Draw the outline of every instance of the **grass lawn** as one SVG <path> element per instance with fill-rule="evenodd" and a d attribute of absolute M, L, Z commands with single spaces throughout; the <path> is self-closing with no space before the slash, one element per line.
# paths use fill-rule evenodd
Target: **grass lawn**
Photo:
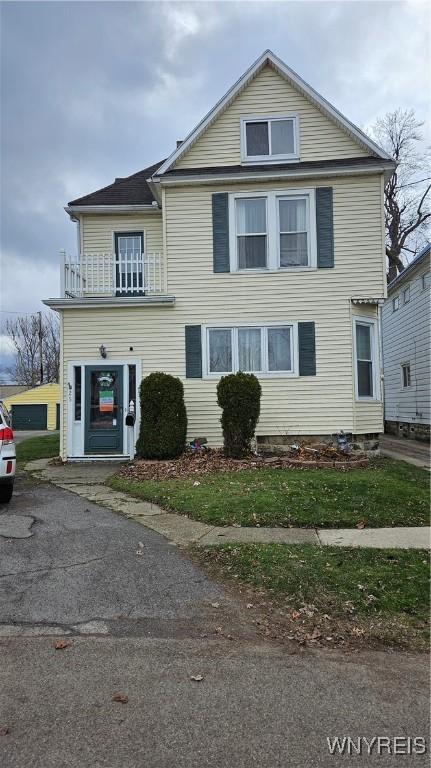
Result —
<path fill-rule="evenodd" d="M 16 453 L 18 463 L 22 464 L 36 459 L 57 457 L 59 454 L 59 435 L 57 433 L 52 435 L 31 437 L 16 445 Z"/>
<path fill-rule="evenodd" d="M 429 610 L 429 553 L 418 550 L 391 550 L 323 548 L 307 545 L 288 546 L 281 544 L 264 545 L 226 545 L 192 550 L 192 557 L 215 575 L 252 589 L 258 599 L 270 599 L 278 612 L 277 620 L 283 618 L 289 632 L 317 630 L 324 640 L 333 640 L 342 635 L 348 640 L 352 638 L 419 647 L 426 645 Z"/>
<path fill-rule="evenodd" d="M 429 524 L 429 487 L 430 475 L 424 470 L 405 463 L 388 459 L 375 459 L 368 469 L 349 470 L 345 472 L 329 469 L 308 470 L 292 469 L 261 469 L 219 473 L 184 479 L 133 482 L 119 476 L 112 477 L 108 483 L 115 489 L 125 491 L 140 498 L 156 503 L 165 508 L 210 524 L 223 525 L 239 524 L 245 526 L 353 527 L 362 522 L 368 527 L 403 526 L 420 526 Z"/>

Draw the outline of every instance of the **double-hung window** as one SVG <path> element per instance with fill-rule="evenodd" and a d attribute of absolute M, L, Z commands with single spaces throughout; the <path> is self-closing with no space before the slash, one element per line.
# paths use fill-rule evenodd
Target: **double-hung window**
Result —
<path fill-rule="evenodd" d="M 308 246 L 309 230 L 309 215 L 308 208 L 309 200 L 308 196 L 292 197 L 277 197 L 278 203 L 279 258 L 280 268 L 284 268 L 302 266 L 309 266 L 309 250 Z"/>
<path fill-rule="evenodd" d="M 230 234 L 231 271 L 262 270 L 280 270 L 312 268 L 316 266 L 315 192 L 312 188 L 299 190 L 279 191 L 260 193 L 234 193 L 230 195 Z"/>
<path fill-rule="evenodd" d="M 236 232 L 238 269 L 252 269 L 265 268 L 267 264 L 267 197 L 253 197 L 251 198 L 237 198 L 235 207 L 236 219 Z"/>
<path fill-rule="evenodd" d="M 374 321 L 362 320 L 355 319 L 355 338 L 356 376 L 356 390 L 357 398 L 378 399 L 376 380 L 376 367 L 377 363 L 376 356 L 376 329 Z"/>
<path fill-rule="evenodd" d="M 411 385 L 411 372 L 410 363 L 404 363 L 401 365 L 402 373 L 402 386 L 405 390 L 405 388 L 409 388 Z"/>
<path fill-rule="evenodd" d="M 241 146 L 243 162 L 280 162 L 297 159 L 299 155 L 298 146 L 298 119 L 296 115 L 282 115 L 270 117 L 244 117 L 241 121 Z"/>
<path fill-rule="evenodd" d="M 276 326 L 264 326 L 207 328 L 206 339 L 206 365 L 207 375 L 220 375 L 240 371 L 252 373 L 271 374 L 295 374 L 295 361 L 296 357 L 294 349 L 297 336 L 294 324 Z"/>

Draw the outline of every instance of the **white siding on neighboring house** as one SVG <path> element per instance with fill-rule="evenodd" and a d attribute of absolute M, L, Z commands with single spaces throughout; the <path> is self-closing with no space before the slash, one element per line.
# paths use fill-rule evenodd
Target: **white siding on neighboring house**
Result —
<path fill-rule="evenodd" d="M 398 282 L 397 286 L 390 290 L 382 312 L 385 408 L 385 421 L 404 422 L 414 424 L 430 424 L 430 280 L 426 279 L 426 288 L 423 287 L 422 276 L 430 274 L 430 262 L 429 257 Z M 410 364 L 411 385 L 403 388 L 402 375 L 402 364 Z M 404 303 L 404 291 L 408 286 L 410 290 L 410 301 Z M 399 296 L 399 309 L 393 312 L 393 298 Z"/>
<path fill-rule="evenodd" d="M 186 168 L 231 165 L 241 164 L 240 137 L 240 119 L 245 116 L 258 115 L 297 114 L 299 118 L 300 146 L 300 161 L 310 161 L 359 157 L 363 157 L 372 154 L 367 151 L 292 86 L 270 66 L 266 66 L 248 85 L 206 131 L 175 164 L 175 168 Z"/>

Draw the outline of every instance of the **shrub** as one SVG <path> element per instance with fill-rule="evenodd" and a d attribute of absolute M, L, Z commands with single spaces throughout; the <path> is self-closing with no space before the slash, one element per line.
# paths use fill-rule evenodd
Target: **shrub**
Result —
<path fill-rule="evenodd" d="M 218 403 L 223 411 L 221 419 L 224 441 L 224 455 L 234 458 L 240 458 L 251 451 L 251 441 L 254 435 L 260 412 L 261 387 L 257 378 L 252 374 L 239 372 L 221 378 L 217 388 Z"/>
<path fill-rule="evenodd" d="M 139 436 L 136 446 L 137 457 L 152 459 L 161 459 L 176 458 L 184 451 L 187 431 L 187 417 L 184 399 L 183 385 L 179 378 L 160 372 L 154 372 L 142 380 L 140 387 L 141 419 Z"/>

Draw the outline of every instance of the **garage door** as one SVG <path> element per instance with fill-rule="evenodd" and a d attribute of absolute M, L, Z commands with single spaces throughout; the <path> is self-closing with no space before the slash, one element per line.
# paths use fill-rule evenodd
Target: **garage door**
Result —
<path fill-rule="evenodd" d="M 42 430 L 47 429 L 47 404 L 33 404 L 31 405 L 12 405 L 12 425 L 14 430 Z"/>

